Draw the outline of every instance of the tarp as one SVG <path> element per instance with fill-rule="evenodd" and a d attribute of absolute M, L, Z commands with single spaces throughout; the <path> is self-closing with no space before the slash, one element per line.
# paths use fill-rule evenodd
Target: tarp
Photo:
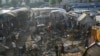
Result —
<path fill-rule="evenodd" d="M 79 21 L 80 21 L 84 19 L 87 15 L 84 13 L 76 20 Z"/>
<path fill-rule="evenodd" d="M 88 15 L 84 13 L 77 19 L 77 22 L 81 22 L 79 23 L 84 24 L 91 26 L 93 26 L 95 24 L 95 20 L 94 20 Z"/>
<path fill-rule="evenodd" d="M 11 11 L 14 12 L 26 11 L 31 10 L 27 8 L 20 8 L 15 10 Z"/>
<path fill-rule="evenodd" d="M 2 21 L 7 21 L 8 19 L 13 19 L 11 17 L 16 17 L 16 14 L 12 13 L 11 11 L 3 13 L 0 14 L 0 20 L 2 20 Z M 10 18 L 9 18 L 10 17 Z"/>
<path fill-rule="evenodd" d="M 54 13 L 54 15 L 57 15 L 55 16 L 59 18 L 63 16 L 64 18 L 68 19 L 67 14 L 68 13 L 64 10 L 53 10 L 50 12 L 51 14 Z"/>
<path fill-rule="evenodd" d="M 78 3 L 80 4 L 73 5 L 72 8 L 100 8 L 100 3 Z"/>
<path fill-rule="evenodd" d="M 68 13 L 64 10 L 53 10 L 49 13 L 59 13 L 64 15 L 64 16 Z"/>
<path fill-rule="evenodd" d="M 64 10 L 52 10 L 51 13 L 55 12 L 64 13 L 66 14 L 66 11 Z"/>
<path fill-rule="evenodd" d="M 15 13 L 9 12 L 4 14 L 6 14 L 6 15 L 15 17 L 17 15 Z"/>
<path fill-rule="evenodd" d="M 96 21 L 100 23 L 100 15 L 99 15 L 97 16 L 96 17 Z"/>
<path fill-rule="evenodd" d="M 11 11 L 12 10 L 1 10 L 1 13 L 7 13 Z"/>
<path fill-rule="evenodd" d="M 41 15 L 36 17 L 35 17 L 37 24 L 42 25 L 40 24 L 44 24 L 49 20 L 49 16 L 47 15 Z"/>

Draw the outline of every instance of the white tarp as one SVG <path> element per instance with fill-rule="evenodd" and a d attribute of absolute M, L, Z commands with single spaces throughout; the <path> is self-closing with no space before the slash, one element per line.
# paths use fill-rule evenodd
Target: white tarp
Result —
<path fill-rule="evenodd" d="M 76 20 L 79 21 L 80 21 L 84 19 L 87 15 L 84 13 Z"/>
<path fill-rule="evenodd" d="M 98 16 L 96 16 L 96 21 L 100 23 L 100 15 Z"/>
<path fill-rule="evenodd" d="M 95 24 L 95 20 L 94 20 L 88 15 L 84 13 L 77 19 L 79 20 L 76 20 L 82 24 L 85 24 L 91 26 Z"/>
<path fill-rule="evenodd" d="M 64 10 L 52 10 L 51 13 L 55 12 L 64 13 L 66 14 L 66 11 Z"/>
<path fill-rule="evenodd" d="M 15 17 L 17 15 L 15 13 L 9 12 L 8 13 L 4 13 Z"/>

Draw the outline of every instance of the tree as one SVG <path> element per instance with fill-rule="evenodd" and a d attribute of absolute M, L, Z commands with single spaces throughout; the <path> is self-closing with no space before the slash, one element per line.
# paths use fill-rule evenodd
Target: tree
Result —
<path fill-rule="evenodd" d="M 12 5 L 13 6 L 17 6 L 18 2 L 17 0 L 13 0 L 11 1 Z"/>
<path fill-rule="evenodd" d="M 44 0 L 45 2 L 49 2 L 49 0 Z"/>
<path fill-rule="evenodd" d="M 49 0 L 49 3 L 52 4 L 61 3 L 63 1 L 61 0 Z M 46 1 L 48 0 L 44 0 Z"/>
<path fill-rule="evenodd" d="M 63 0 L 58 0 L 59 3 L 63 2 L 61 1 Z"/>
<path fill-rule="evenodd" d="M 92 0 L 87 1 L 90 3 L 91 1 Z"/>
<path fill-rule="evenodd" d="M 55 4 L 56 2 L 56 0 L 49 0 L 50 5 L 51 4 Z"/>
<path fill-rule="evenodd" d="M 0 1 L 0 7 L 2 3 L 1 0 Z"/>

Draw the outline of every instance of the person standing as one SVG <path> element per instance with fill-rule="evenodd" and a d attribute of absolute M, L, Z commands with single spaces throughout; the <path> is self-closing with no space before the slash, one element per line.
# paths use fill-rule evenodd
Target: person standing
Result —
<path fill-rule="evenodd" d="M 55 45 L 55 50 L 56 56 L 60 56 L 57 54 L 59 53 L 58 49 L 58 45 Z"/>
<path fill-rule="evenodd" d="M 58 56 L 61 56 L 61 47 L 60 46 L 62 45 L 58 45 Z"/>
<path fill-rule="evenodd" d="M 64 45 L 65 44 L 61 43 L 61 52 L 62 56 L 64 56 Z"/>
<path fill-rule="evenodd" d="M 4 38 L 3 33 L 3 25 L 1 21 L 0 22 L 0 42 L 4 41 L 3 40 L 3 36 Z"/>

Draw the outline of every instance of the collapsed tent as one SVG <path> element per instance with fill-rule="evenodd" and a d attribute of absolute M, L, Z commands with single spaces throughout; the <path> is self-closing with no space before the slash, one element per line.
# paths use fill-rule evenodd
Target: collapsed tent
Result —
<path fill-rule="evenodd" d="M 14 13 L 9 12 L 8 13 L 4 13 L 0 14 L 0 19 L 1 21 L 5 21 L 13 19 L 16 15 L 12 14 Z"/>
<path fill-rule="evenodd" d="M 55 24 L 63 22 L 61 23 L 63 24 L 67 23 L 68 17 L 67 13 L 65 12 L 67 11 L 57 10 L 52 10 L 50 13 L 50 23 L 51 21 L 53 25 L 57 25 Z"/>
<path fill-rule="evenodd" d="M 97 15 L 95 21 L 96 19 L 96 22 L 100 23 L 100 15 Z"/>
<path fill-rule="evenodd" d="M 29 9 L 27 8 L 22 8 L 14 10 L 13 9 L 12 13 L 16 14 L 16 18 L 11 21 L 14 23 L 16 29 L 17 28 L 20 29 L 18 28 L 23 28 L 27 26 L 27 22 L 29 21 L 31 17 L 31 13 Z"/>
<path fill-rule="evenodd" d="M 47 24 L 49 20 L 49 16 L 41 15 L 42 16 L 38 16 L 35 18 L 36 20 L 37 25 L 42 24 L 46 25 Z"/>
<path fill-rule="evenodd" d="M 92 19 L 94 18 L 91 18 L 88 14 L 84 13 L 77 19 L 77 23 L 78 22 L 83 25 L 86 25 L 91 26 L 95 25 L 96 22 L 94 22 L 96 21 Z"/>

